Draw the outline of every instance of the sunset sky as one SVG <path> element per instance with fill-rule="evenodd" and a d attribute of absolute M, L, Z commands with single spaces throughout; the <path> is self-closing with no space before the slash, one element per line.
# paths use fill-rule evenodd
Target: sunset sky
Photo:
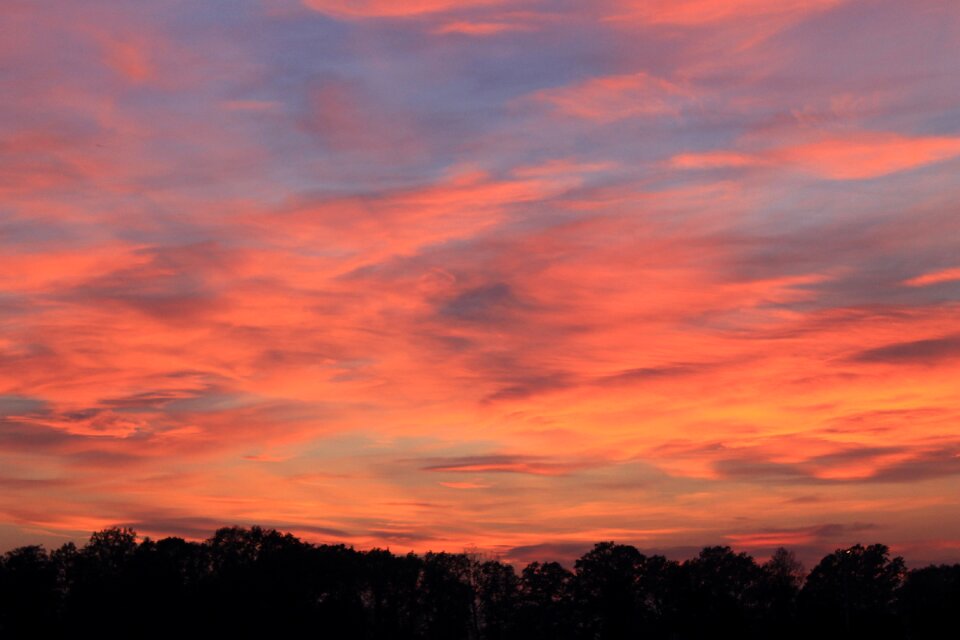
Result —
<path fill-rule="evenodd" d="M 417 551 L 478 549 L 512 561 L 567 559 L 606 539 L 684 559 L 706 544 L 727 544 L 762 558 L 786 544 L 809 563 L 838 547 L 882 541 L 913 564 L 960 560 L 960 5 L 954 0 L 332 0 L 84 1 L 3 0 L 0 20 L 0 551 L 31 542 L 53 547 L 111 525 L 133 526 L 142 535 L 206 539 L 218 526 L 261 524 L 315 541 Z"/>

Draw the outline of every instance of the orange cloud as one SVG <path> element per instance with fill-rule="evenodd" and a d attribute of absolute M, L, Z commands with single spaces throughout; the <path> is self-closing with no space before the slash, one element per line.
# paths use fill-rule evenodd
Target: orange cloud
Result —
<path fill-rule="evenodd" d="M 305 245 L 318 242 L 325 243 L 329 251 L 337 251 L 336 269 L 344 271 L 394 255 L 410 253 L 418 248 L 478 233 L 497 224 L 509 208 L 557 195 L 580 183 L 580 169 L 533 174 L 522 170 L 516 178 L 497 180 L 481 171 L 463 168 L 440 181 L 420 188 L 400 189 L 362 197 L 333 198 L 299 205 L 280 215 L 285 233 L 275 237 L 280 246 Z M 266 231 L 276 226 L 278 214 L 271 212 L 250 217 L 251 224 Z"/>
<path fill-rule="evenodd" d="M 448 488 L 457 489 L 464 489 L 468 490 L 475 489 L 486 489 L 491 487 L 493 485 L 477 482 L 439 482 L 440 485 Z"/>

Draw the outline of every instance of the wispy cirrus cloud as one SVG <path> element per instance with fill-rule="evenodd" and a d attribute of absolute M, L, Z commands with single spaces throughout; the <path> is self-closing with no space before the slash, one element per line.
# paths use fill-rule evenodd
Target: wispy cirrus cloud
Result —
<path fill-rule="evenodd" d="M 909 279 L 903 282 L 908 286 L 915 287 L 920 287 L 952 282 L 960 280 L 960 268 L 951 268 L 923 274 Z"/>
<path fill-rule="evenodd" d="M 794 167 L 806 173 L 833 180 L 856 180 L 877 178 L 901 171 L 915 169 L 960 156 L 960 138 L 925 137 L 911 138 L 894 134 L 866 132 L 848 136 L 827 138 L 812 142 L 753 153 L 734 151 L 717 151 L 679 154 L 670 159 L 670 165 L 679 169 L 765 168 L 774 170 L 786 167 Z"/>
<path fill-rule="evenodd" d="M 595 464 L 588 461 L 574 461 L 570 462 L 549 460 L 532 456 L 504 455 L 491 455 L 465 457 L 442 460 L 428 460 L 422 470 L 441 473 L 519 473 L 550 476 L 555 475 L 565 475 L 580 469 L 587 468 Z"/>

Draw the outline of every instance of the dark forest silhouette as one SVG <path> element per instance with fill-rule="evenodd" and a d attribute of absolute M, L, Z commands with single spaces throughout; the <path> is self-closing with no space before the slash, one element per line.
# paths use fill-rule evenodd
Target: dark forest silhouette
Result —
<path fill-rule="evenodd" d="M 942 565 L 910 570 L 883 545 L 855 546 L 828 554 L 807 575 L 789 550 L 779 549 L 764 563 L 724 546 L 705 547 L 697 557 L 681 562 L 645 555 L 633 546 L 601 541 L 576 561 L 572 571 L 554 562 L 532 562 L 518 573 L 512 565 L 466 553 L 395 554 L 383 549 L 359 551 L 344 545 L 313 545 L 273 529 L 224 527 L 203 543 L 174 538 L 139 541 L 131 528 L 111 528 L 95 533 L 81 549 L 70 543 L 48 553 L 42 546 L 24 546 L 5 553 L 0 564 L 0 638 L 74 635 L 88 631 L 108 637 L 251 636 L 377 639 L 472 640 L 542 639 L 845 638 L 897 639 L 942 637 L 960 611 L 960 565 Z"/>

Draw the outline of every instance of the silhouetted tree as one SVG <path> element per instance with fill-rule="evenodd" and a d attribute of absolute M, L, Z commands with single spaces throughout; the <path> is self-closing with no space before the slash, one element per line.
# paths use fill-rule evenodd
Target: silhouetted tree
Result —
<path fill-rule="evenodd" d="M 672 638 L 680 627 L 680 617 L 683 613 L 679 603 L 683 590 L 681 586 L 684 578 L 682 569 L 679 564 L 660 555 L 645 556 L 638 584 L 638 592 L 645 614 L 645 635 L 654 638 Z"/>
<path fill-rule="evenodd" d="M 210 570 L 204 589 L 214 626 L 221 629 L 231 625 L 235 632 L 249 634 L 253 629 L 272 634 L 322 621 L 330 629 L 343 629 L 362 624 L 363 614 L 358 585 L 361 575 L 357 560 L 358 553 L 341 545 L 315 547 L 306 544 L 291 535 L 255 527 L 248 529 L 234 527 L 219 529 L 208 542 Z"/>
<path fill-rule="evenodd" d="M 324 629 L 327 637 L 334 638 L 351 638 L 362 637 L 366 616 L 363 599 L 363 555 L 351 547 L 341 544 L 317 546 L 311 553 L 312 562 L 304 569 L 312 573 L 312 585 L 316 607 L 315 619 L 318 627 Z"/>
<path fill-rule="evenodd" d="M 568 639 L 573 637 L 575 617 L 573 607 L 573 585 L 574 575 L 556 562 L 541 563 L 533 562 L 526 566 L 521 573 L 519 587 L 519 600 L 516 616 L 517 637 L 531 640 Z"/>
<path fill-rule="evenodd" d="M 145 538 L 135 553 L 134 563 L 137 574 L 137 618 L 159 635 L 175 635 L 183 628 L 202 617 L 203 611 L 200 607 L 200 590 L 208 570 L 208 558 L 204 546 L 172 536 L 155 542 Z"/>
<path fill-rule="evenodd" d="M 421 559 L 413 553 L 402 556 L 395 556 L 387 550 L 374 549 L 365 553 L 363 558 L 364 574 L 363 600 L 368 614 L 367 637 L 373 640 L 409 640 L 417 637 L 417 610 L 418 598 L 417 591 L 422 565 Z"/>
<path fill-rule="evenodd" d="M 792 638 L 797 636 L 796 613 L 797 598 L 805 575 L 803 564 L 798 560 L 793 552 L 781 547 L 776 550 L 768 561 L 761 566 L 755 595 L 758 606 L 756 625 L 759 635 L 765 637 Z"/>
<path fill-rule="evenodd" d="M 52 623 L 57 617 L 60 604 L 60 595 L 57 588 L 57 577 L 56 568 L 44 548 L 38 545 L 31 545 L 17 548 L 7 552 L 0 560 L 0 629 L 11 637 L 25 637 L 37 635 L 42 631 L 49 633 L 53 628 Z"/>
<path fill-rule="evenodd" d="M 957 615 L 960 610 L 960 563 L 951 566 L 945 565 L 927 567 L 910 571 L 898 593 L 898 608 L 907 631 L 907 637 L 913 639 L 942 637 L 943 630 L 956 628 Z"/>
<path fill-rule="evenodd" d="M 87 544 L 69 559 L 70 597 L 67 603 L 69 610 L 68 616 L 79 630 L 111 634 L 130 633 L 144 628 L 147 621 L 141 619 L 138 613 L 140 598 L 138 581 L 140 576 L 134 561 L 138 546 L 135 531 L 129 528 L 111 527 L 92 534 Z"/>
<path fill-rule="evenodd" d="M 814 633 L 821 637 L 845 637 L 896 638 L 901 634 L 894 607 L 897 593 L 905 574 L 904 562 L 901 557 L 890 558 L 888 548 L 880 543 L 865 547 L 859 544 L 852 547 L 838 550 L 822 559 L 809 575 L 801 592 L 800 602 L 803 616 Z"/>
<path fill-rule="evenodd" d="M 683 590 L 677 594 L 682 603 L 680 623 L 694 637 L 721 635 L 728 637 L 747 637 L 752 635 L 752 622 L 757 606 L 757 586 L 760 576 L 760 569 L 748 554 L 734 552 L 728 546 L 711 546 L 703 549 L 697 557 L 682 564 Z"/>
<path fill-rule="evenodd" d="M 424 555 L 418 587 L 421 637 L 431 640 L 453 640 L 467 637 L 472 624 L 473 604 L 475 595 L 469 583 L 470 560 L 463 554 L 437 553 L 428 552 Z"/>
<path fill-rule="evenodd" d="M 476 594 L 478 624 L 477 629 L 479 636 L 485 640 L 506 640 L 512 637 L 515 631 L 514 624 L 519 597 L 518 590 L 519 580 L 513 567 L 493 560 L 476 563 L 474 571 L 474 587 Z"/>
<path fill-rule="evenodd" d="M 638 586 L 646 558 L 634 546 L 603 542 L 595 545 L 593 549 L 576 561 L 575 595 L 584 637 L 610 639 L 633 638 L 639 634 L 647 617 L 645 603 L 640 595 Z"/>
<path fill-rule="evenodd" d="M 49 555 L 56 574 L 57 590 L 60 597 L 62 609 L 67 596 L 73 593 L 75 577 L 75 565 L 79 552 L 76 546 L 73 542 L 67 542 L 57 549 L 53 550 Z"/>
<path fill-rule="evenodd" d="M 81 549 L 69 543 L 49 553 L 39 546 L 19 547 L 0 556 L 0 638 L 88 636 L 166 638 L 181 635 L 299 637 L 371 640 L 601 640 L 613 639 L 696 640 L 703 638 L 864 638 L 912 640 L 943 637 L 940 630 L 951 627 L 960 608 L 960 565 L 931 567 L 905 572 L 902 558 L 891 558 L 885 545 L 855 546 L 828 554 L 803 582 L 803 568 L 791 552 L 779 548 L 763 566 L 727 547 L 709 547 L 682 564 L 611 542 L 600 542 L 575 562 L 575 573 L 554 562 L 528 564 L 518 577 L 512 566 L 472 554 L 429 553 L 398 556 L 380 548 L 362 553 L 344 545 L 313 545 L 272 529 L 226 527 L 201 543 L 175 538 L 139 540 L 132 529 L 112 528 L 94 533 Z"/>

